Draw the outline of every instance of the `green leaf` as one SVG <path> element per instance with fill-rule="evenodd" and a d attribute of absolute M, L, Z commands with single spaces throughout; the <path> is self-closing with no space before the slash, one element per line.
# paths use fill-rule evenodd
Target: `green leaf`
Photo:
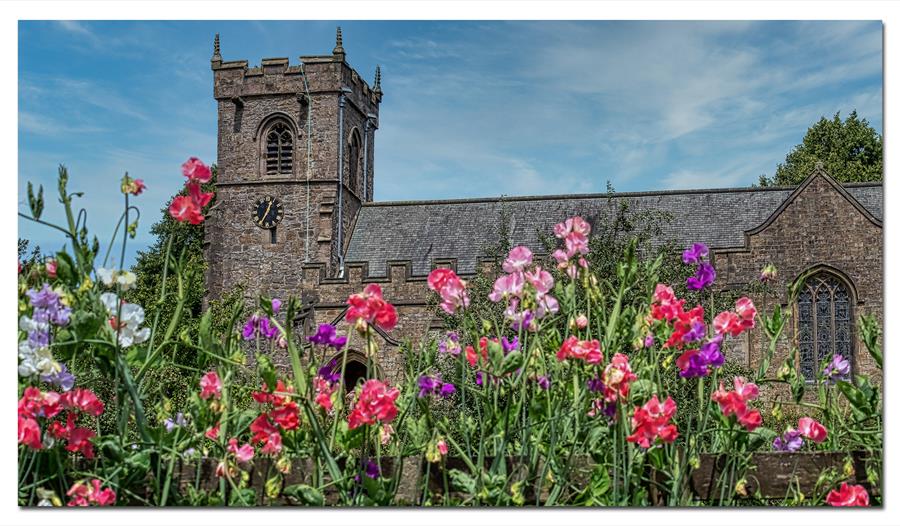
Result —
<path fill-rule="evenodd" d="M 504 357 L 502 346 L 499 342 L 488 340 L 487 344 L 488 354 L 488 358 L 493 370 L 496 371 L 501 371 Z"/>
<path fill-rule="evenodd" d="M 57 270 L 57 278 L 66 283 L 73 286 L 78 286 L 80 283 L 75 271 L 76 267 L 74 262 L 69 254 L 64 251 L 56 252 Z"/>
<path fill-rule="evenodd" d="M 292 484 L 283 489 L 283 494 L 299 501 L 308 506 L 324 506 L 324 495 L 317 489 L 305 484 Z"/>
<path fill-rule="evenodd" d="M 257 356 L 258 366 L 258 372 L 265 382 L 268 389 L 270 390 L 274 390 L 277 383 L 275 368 L 270 358 L 266 355 L 261 354 Z"/>
<path fill-rule="evenodd" d="M 248 507 L 256 506 L 256 493 L 254 489 L 250 488 L 238 488 L 240 489 L 233 490 L 229 499 L 229 506 Z"/>
<path fill-rule="evenodd" d="M 468 474 L 457 469 L 452 469 L 448 472 L 453 486 L 471 495 L 474 495 L 476 491 L 477 483 L 475 479 Z"/>
<path fill-rule="evenodd" d="M 631 393 L 631 401 L 639 405 L 641 405 L 652 397 L 653 394 L 657 392 L 656 384 L 651 379 L 644 378 L 645 379 L 640 379 L 632 383 L 630 387 Z"/>
<path fill-rule="evenodd" d="M 521 352 L 517 351 L 512 351 L 502 359 L 501 374 L 508 374 L 520 368 L 524 361 L 524 357 Z"/>
<path fill-rule="evenodd" d="M 40 184 L 37 196 L 34 196 L 32 184 L 29 180 L 27 184 L 27 190 L 29 206 L 33 219 L 40 219 L 44 207 L 43 192 L 43 188 Z"/>
<path fill-rule="evenodd" d="M 853 407 L 868 417 L 873 414 L 873 409 L 868 402 L 867 398 L 862 391 L 850 383 L 845 381 L 839 381 L 836 386 Z"/>
<path fill-rule="evenodd" d="M 751 451 L 756 450 L 772 443 L 772 442 L 778 434 L 774 431 L 765 427 L 760 427 L 749 433 L 749 442 L 748 447 Z"/>

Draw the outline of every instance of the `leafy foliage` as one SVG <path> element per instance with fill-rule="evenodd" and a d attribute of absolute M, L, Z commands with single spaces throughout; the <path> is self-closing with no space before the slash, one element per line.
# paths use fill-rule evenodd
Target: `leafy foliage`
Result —
<path fill-rule="evenodd" d="M 778 164 L 774 178 L 760 177 L 760 186 L 798 185 L 814 170 L 817 162 L 823 163 L 826 172 L 840 182 L 882 181 L 883 177 L 883 138 L 871 127 L 866 119 L 860 119 L 854 109 L 846 119 L 842 120 L 838 111 L 831 120 L 823 117 L 808 130 L 801 143 L 793 148 L 783 163 Z"/>

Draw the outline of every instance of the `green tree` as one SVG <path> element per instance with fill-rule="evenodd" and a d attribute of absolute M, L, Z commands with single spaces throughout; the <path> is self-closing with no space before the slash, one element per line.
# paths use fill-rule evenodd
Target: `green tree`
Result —
<path fill-rule="evenodd" d="M 840 182 L 882 181 L 883 177 L 883 138 L 871 127 L 866 119 L 860 119 L 855 110 L 843 121 L 838 111 L 830 121 L 823 117 L 808 130 L 801 144 L 795 146 L 787 156 L 784 163 L 779 163 L 774 177 L 760 176 L 760 186 L 785 185 L 796 185 L 803 181 L 814 169 L 817 162 L 823 163 L 826 172 Z"/>

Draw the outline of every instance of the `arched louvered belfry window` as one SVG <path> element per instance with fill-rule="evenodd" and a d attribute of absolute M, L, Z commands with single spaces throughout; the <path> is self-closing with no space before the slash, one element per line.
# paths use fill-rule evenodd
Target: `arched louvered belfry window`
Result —
<path fill-rule="evenodd" d="M 797 298 L 797 341 L 799 352 L 800 372 L 807 381 L 813 381 L 825 360 L 831 360 L 834 354 L 839 354 L 853 364 L 854 359 L 853 308 L 851 290 L 844 280 L 827 271 L 820 271 L 808 277 L 802 287 Z"/>
<path fill-rule="evenodd" d="M 284 122 L 279 120 L 270 125 L 265 134 L 265 167 L 267 175 L 288 175 L 292 174 L 293 166 L 293 160 L 294 138 L 290 127 Z"/>

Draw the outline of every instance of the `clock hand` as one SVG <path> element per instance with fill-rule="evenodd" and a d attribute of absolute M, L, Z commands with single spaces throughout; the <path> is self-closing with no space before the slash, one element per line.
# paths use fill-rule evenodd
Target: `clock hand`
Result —
<path fill-rule="evenodd" d="M 269 204 L 264 213 L 260 219 L 260 221 L 263 221 L 268 215 L 272 205 L 272 202 L 269 202 Z"/>

